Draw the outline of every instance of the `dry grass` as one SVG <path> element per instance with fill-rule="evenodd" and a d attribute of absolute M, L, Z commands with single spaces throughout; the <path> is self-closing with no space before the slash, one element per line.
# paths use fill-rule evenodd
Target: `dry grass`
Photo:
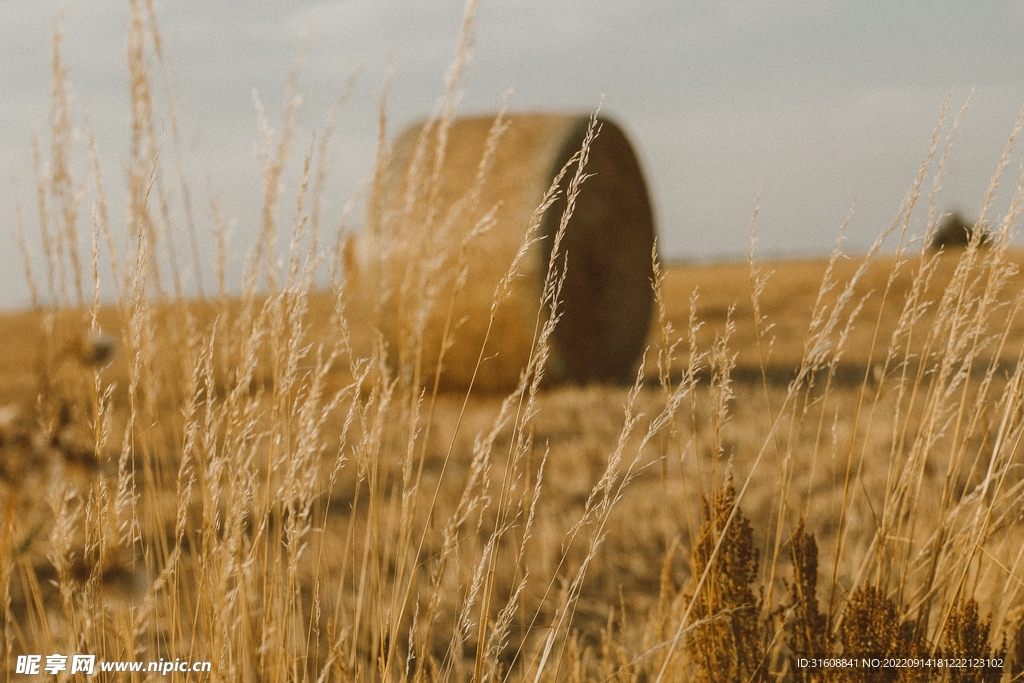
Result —
<path fill-rule="evenodd" d="M 423 338 L 410 333 L 397 360 L 362 310 L 347 310 L 340 246 L 323 250 L 316 207 L 323 177 L 318 148 L 311 145 L 288 228 L 292 244 L 276 269 L 281 177 L 293 141 L 290 108 L 280 138 L 263 138 L 266 211 L 237 297 L 220 269 L 217 293 L 197 302 L 184 299 L 165 178 L 154 130 L 152 62 L 158 54 L 151 8 L 134 2 L 130 46 L 133 110 L 126 253 L 115 250 L 99 173 L 91 180 L 96 206 L 90 230 L 80 230 L 61 65 L 56 61 L 50 161 L 39 165 L 38 197 L 47 262 L 27 264 L 38 279 L 35 310 L 4 317 L 0 384 L 0 624 L 0 662 L 9 678 L 17 654 L 84 652 L 109 660 L 210 660 L 209 674 L 170 673 L 169 680 L 262 681 L 484 681 L 1005 680 L 1024 671 L 1021 437 L 1024 433 L 1019 255 L 1008 246 L 1024 200 L 1019 182 L 1008 214 L 993 225 L 989 246 L 936 255 L 906 238 L 915 215 L 933 230 L 940 220 L 925 180 L 939 178 L 955 125 L 941 123 L 900 219 L 893 225 L 897 254 L 790 264 L 727 266 L 654 270 L 659 319 L 635 386 L 542 387 L 562 282 L 549 276 L 528 367 L 508 396 L 443 395 L 424 380 Z M 798 666 L 801 656 L 939 656 L 1004 658 L 1004 668 L 812 670 Z M 462 282 L 450 293 L 414 298 L 403 322 L 444 319 Z M 98 253 L 109 249 L 116 301 L 100 306 Z M 573 161 L 560 187 L 570 212 L 586 167 Z M 507 299 L 521 264 L 514 260 L 493 295 Z M 328 291 L 312 292 L 318 269 L 331 275 Z M 442 138 L 455 110 L 445 107 L 435 127 Z M 91 270 L 79 239 L 91 233 Z M 523 255 L 536 234 L 524 226 Z"/>

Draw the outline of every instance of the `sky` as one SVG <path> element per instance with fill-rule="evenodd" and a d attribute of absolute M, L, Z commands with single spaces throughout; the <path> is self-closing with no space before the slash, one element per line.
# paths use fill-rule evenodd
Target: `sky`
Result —
<path fill-rule="evenodd" d="M 863 253 L 897 215 L 925 155 L 944 102 L 951 93 L 951 117 L 971 98 L 953 146 L 938 201 L 939 210 L 976 215 L 1024 100 L 1024 2 L 778 0 L 774 2 L 659 0 L 480 0 L 476 15 L 472 60 L 462 82 L 461 113 L 494 112 L 510 88 L 509 110 L 589 113 L 598 106 L 623 126 L 636 148 L 652 193 L 662 254 L 666 259 L 698 262 L 746 258 L 752 210 L 759 195 L 758 251 L 765 259 L 827 255 L 849 214 L 844 250 Z M 289 74 L 304 44 L 297 151 L 308 147 L 313 134 L 323 130 L 331 107 L 351 81 L 331 146 L 332 170 L 324 204 L 326 224 L 336 224 L 372 168 L 377 136 L 377 110 L 387 73 L 392 73 L 387 99 L 390 136 L 436 110 L 457 45 L 464 4 L 439 0 L 329 0 L 321 1 L 218 0 L 205 3 L 155 2 L 160 27 L 174 70 L 183 139 L 183 159 L 194 194 L 201 252 L 213 250 L 211 192 L 230 226 L 233 270 L 238 271 L 259 223 L 261 184 L 255 149 L 259 134 L 254 89 L 272 124 L 281 120 Z M 83 186 L 82 234 L 88 236 L 94 199 L 84 141 L 83 111 L 96 135 L 113 218 L 123 212 L 129 117 L 126 53 L 127 0 L 0 0 L 0 308 L 17 308 L 29 302 L 16 228 L 19 204 L 30 246 L 39 243 L 31 149 L 34 135 L 47 142 L 52 35 L 63 15 L 63 51 L 78 129 L 77 181 Z M 1024 155 L 1016 150 L 990 215 L 1005 213 Z M 300 152 L 285 179 L 285 197 L 295 190 Z M 356 230 L 362 218 L 357 207 L 351 222 Z M 38 246 L 29 247 L 38 265 Z"/>

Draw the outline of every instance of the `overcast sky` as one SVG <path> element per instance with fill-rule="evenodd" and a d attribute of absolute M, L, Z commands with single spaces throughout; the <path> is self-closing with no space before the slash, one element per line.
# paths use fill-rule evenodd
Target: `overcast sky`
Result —
<path fill-rule="evenodd" d="M 474 54 L 463 84 L 462 113 L 493 111 L 511 86 L 510 109 L 591 112 L 604 96 L 603 112 L 619 120 L 633 139 L 651 187 L 665 256 L 701 260 L 744 257 L 751 212 L 760 190 L 759 245 L 765 257 L 826 254 L 855 202 L 845 249 L 863 252 L 896 214 L 912 183 L 947 94 L 952 90 L 954 114 L 974 88 L 973 100 L 957 138 L 939 202 L 940 210 L 957 208 L 974 217 L 1024 99 L 1024 2 L 880 1 L 842 2 L 787 0 L 768 2 L 481 0 L 477 15 Z M 157 2 L 161 30 L 177 68 L 187 171 L 198 181 L 197 217 L 204 247 L 211 245 L 206 176 L 232 226 L 236 268 L 254 235 L 260 198 L 254 87 L 274 123 L 280 119 L 288 74 L 305 36 L 309 42 L 300 84 L 304 96 L 297 150 L 308 146 L 310 134 L 323 128 L 329 108 L 353 75 L 360 74 L 339 121 L 326 217 L 334 221 L 372 165 L 376 131 L 376 108 L 389 62 L 395 72 L 388 101 L 392 134 L 436 107 L 457 42 L 464 4 L 437 0 L 349 0 L 321 1 L 215 0 L 203 3 Z M 0 286 L 0 308 L 28 303 L 15 234 L 15 195 L 20 196 L 31 240 L 38 230 L 31 167 L 31 136 L 48 132 L 51 36 L 64 7 L 67 13 L 64 55 L 77 111 L 87 110 L 97 138 L 115 214 L 126 167 L 129 114 L 125 60 L 127 0 L 0 0 Z M 1022 161 L 1018 150 L 995 208 L 1004 210 Z M 91 214 L 93 195 L 86 192 L 83 216 Z M 90 182 L 83 154 L 80 181 Z"/>

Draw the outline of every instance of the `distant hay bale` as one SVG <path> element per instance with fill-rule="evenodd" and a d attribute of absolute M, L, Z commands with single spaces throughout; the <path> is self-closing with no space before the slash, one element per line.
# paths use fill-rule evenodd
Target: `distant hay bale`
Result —
<path fill-rule="evenodd" d="M 976 229 L 975 223 L 966 219 L 958 210 L 944 216 L 931 238 L 929 244 L 930 250 L 937 251 L 943 249 L 964 248 L 969 244 Z M 979 245 L 987 245 L 991 237 L 986 228 L 980 226 Z"/>
<path fill-rule="evenodd" d="M 494 291 L 519 251 L 533 216 L 559 171 L 581 147 L 589 121 L 588 117 L 541 114 L 510 115 L 492 155 L 486 152 L 496 118 L 489 116 L 456 119 L 442 136 L 436 124 L 414 124 L 399 137 L 385 171 L 380 175 L 369 204 L 367 230 L 346 259 L 366 311 L 372 309 L 398 368 L 422 367 L 420 375 L 412 379 L 424 385 L 432 384 L 446 328 L 453 337 L 445 353 L 440 379 L 443 388 L 462 389 L 469 387 L 485 337 Z M 585 170 L 594 175 L 584 182 L 562 245 L 569 258 L 558 323 L 545 376 L 558 382 L 629 382 L 646 341 L 652 307 L 652 251 L 655 235 L 650 201 L 639 163 L 627 138 L 616 124 L 603 118 Z M 565 207 L 565 193 L 575 167 L 562 179 L 560 197 L 544 215 L 538 236 L 521 261 L 511 297 L 500 304 L 473 387 L 481 391 L 505 391 L 515 386 L 529 359 L 541 310 L 541 293 L 554 236 Z M 439 137 L 447 140 L 439 157 Z"/>

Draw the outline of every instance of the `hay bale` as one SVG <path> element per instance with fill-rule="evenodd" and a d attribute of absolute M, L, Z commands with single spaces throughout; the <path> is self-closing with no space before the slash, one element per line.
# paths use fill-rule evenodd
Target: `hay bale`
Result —
<path fill-rule="evenodd" d="M 977 227 L 974 222 L 967 219 L 958 211 L 954 211 L 943 217 L 931 238 L 929 248 L 934 251 L 949 249 L 966 248 L 970 242 L 976 230 L 980 230 L 979 245 L 983 246 L 988 244 L 991 236 L 985 226 Z"/>
<path fill-rule="evenodd" d="M 379 178 L 370 201 L 367 228 L 359 246 L 358 282 L 389 344 L 389 354 L 402 369 L 420 364 L 419 384 L 431 385 L 446 328 L 455 335 L 444 355 L 441 383 L 445 388 L 464 389 L 469 385 L 486 332 L 494 291 L 517 254 L 535 212 L 556 175 L 581 146 L 589 123 L 587 117 L 539 114 L 509 116 L 488 168 L 480 173 L 495 117 L 457 118 L 442 137 L 436 125 L 416 124 L 399 136 L 385 172 Z M 562 316 L 555 332 L 546 376 L 556 381 L 629 381 L 646 341 L 652 307 L 651 258 L 654 234 L 652 210 L 640 166 L 627 138 L 615 123 L 601 119 L 601 132 L 592 146 L 586 172 L 593 174 L 584 184 L 563 242 L 569 263 L 561 305 Z M 512 296 L 500 305 L 473 388 L 482 391 L 505 391 L 515 386 L 530 356 L 541 308 L 542 286 L 572 171 L 562 180 L 562 196 L 542 218 L 540 237 L 522 260 Z M 482 223 L 492 227 L 479 235 Z"/>

